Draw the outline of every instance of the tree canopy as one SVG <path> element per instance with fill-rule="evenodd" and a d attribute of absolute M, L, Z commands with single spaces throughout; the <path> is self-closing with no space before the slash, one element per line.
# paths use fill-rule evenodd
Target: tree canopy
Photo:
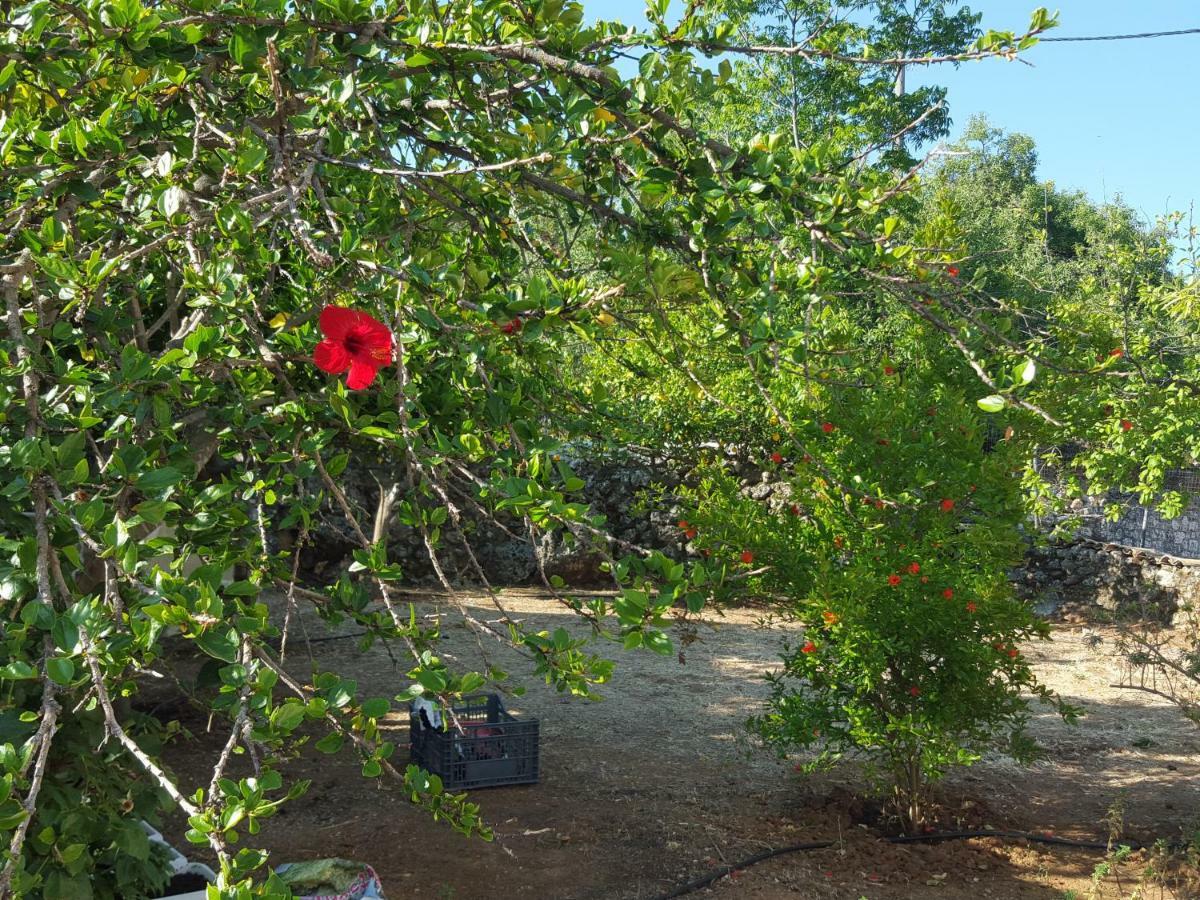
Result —
<path fill-rule="evenodd" d="M 655 0 L 648 30 L 587 23 L 577 2 L 172 2 L 40 0 L 8 6 L 0 32 L 0 283 L 7 331 L 0 348 L 0 582 L 5 710 L 0 720 L 0 829 L 8 843 L 0 894 L 136 896 L 154 891 L 163 873 L 135 820 L 182 809 L 189 839 L 215 855 L 227 896 L 286 893 L 254 842 L 261 823 L 306 787 L 286 780 L 285 752 L 312 741 L 317 751 L 358 753 L 365 777 L 394 777 L 412 801 L 469 834 L 488 836 L 475 806 L 414 766 L 402 767 L 378 725 L 397 702 L 422 694 L 442 704 L 510 677 L 485 661 L 488 641 L 516 645 L 534 673 L 565 691 L 588 696 L 612 671 L 597 645 L 669 651 L 671 624 L 746 593 L 762 594 L 812 628 L 789 668 L 759 731 L 780 749 L 827 740 L 828 755 L 883 747 L 916 820 L 923 782 L 1001 733 L 1018 735 L 1033 677 L 1015 645 L 1046 630 L 1010 596 L 1003 573 L 1019 549 L 1020 477 L 1033 446 L 1069 432 L 1105 436 L 1094 469 L 1123 484 L 1134 476 L 1115 454 L 1181 437 L 1195 398 L 1154 324 L 1184 301 L 1175 281 L 1133 241 L 1119 281 L 1080 268 L 1066 297 L 998 296 L 1018 275 L 991 263 L 976 226 L 995 196 L 986 179 L 1029 180 L 1027 171 L 993 173 L 986 153 L 914 198 L 914 173 L 861 154 L 945 128 L 925 107 L 935 94 L 879 97 L 898 69 L 934 58 L 1011 57 L 1054 22 L 1040 9 L 1025 32 L 976 34 L 973 14 L 921 3 L 916 47 L 907 6 L 872 4 L 876 24 L 800 34 L 828 8 L 800 4 L 794 28 L 745 43 L 739 29 L 764 7 L 689 11 L 675 24 Z M 547 577 L 556 600 L 591 625 L 591 638 L 527 630 L 487 585 L 497 620 L 474 617 L 445 577 L 446 610 L 478 633 L 482 660 L 468 671 L 438 656 L 436 631 L 401 601 L 406 573 L 386 555 L 389 523 L 415 528 L 438 575 L 440 547 L 471 544 L 466 515 L 497 518 L 532 540 L 556 531 L 606 557 L 615 594 L 583 597 Z M 684 561 L 613 545 L 560 452 L 565 443 L 655 445 L 686 458 L 695 476 L 681 496 L 698 538 Z M 215 661 L 221 682 L 209 705 L 229 734 L 209 773 L 169 773 L 160 760 L 164 725 L 129 708 L 141 678 L 179 643 Z M 334 624 L 350 618 L 406 654 L 407 684 L 396 698 L 363 697 L 348 673 L 293 674 L 287 625 L 302 602 Z M 359 545 L 350 569 L 325 590 L 297 584 L 298 555 L 324 503 L 345 515 Z M 720 108 L 755 92 L 759 69 L 718 63 L 725 54 L 767 62 L 768 77 L 811 77 L 816 98 L 722 122 Z M 373 522 L 351 506 L 339 479 L 352 460 L 396 461 Z M 783 506 L 750 502 L 725 464 L 730 456 L 757 456 L 792 492 Z M 1108 219 L 1069 201 L 1054 236 L 1068 256 L 1108 231 Z M 1148 316 L 1119 332 L 1127 283 Z M 281 551 L 271 538 L 280 527 L 299 531 L 297 548 Z M 623 78 L 616 62 L 633 53 L 638 74 Z M 832 141 L 807 140 L 836 122 Z"/>

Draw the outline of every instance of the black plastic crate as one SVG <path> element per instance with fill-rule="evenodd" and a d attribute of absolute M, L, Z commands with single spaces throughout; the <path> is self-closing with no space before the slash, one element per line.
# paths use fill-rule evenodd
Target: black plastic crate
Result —
<path fill-rule="evenodd" d="M 429 772 L 439 775 L 446 789 L 472 789 L 496 786 L 536 783 L 539 779 L 539 725 L 537 719 L 518 719 L 506 711 L 500 698 L 494 694 L 465 697 L 460 704 L 453 707 L 453 719 L 443 711 L 441 728 L 430 727 L 410 706 L 410 760 Z"/>

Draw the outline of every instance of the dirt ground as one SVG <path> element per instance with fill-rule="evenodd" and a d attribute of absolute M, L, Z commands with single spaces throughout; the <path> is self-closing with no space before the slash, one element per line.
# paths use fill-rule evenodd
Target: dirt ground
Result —
<path fill-rule="evenodd" d="M 775 666 L 788 626 L 762 624 L 753 609 L 728 612 L 686 649 L 686 660 L 612 648 L 617 670 L 600 703 L 572 699 L 527 679 L 528 694 L 507 701 L 512 712 L 540 719 L 542 781 L 539 785 L 481 790 L 472 795 L 497 833 L 494 844 L 465 839 L 413 810 L 398 791 L 384 783 L 364 780 L 349 752 L 331 758 L 311 750 L 289 765 L 289 774 L 314 780 L 309 793 L 265 824 L 261 838 L 276 863 L 337 855 L 373 864 L 389 898 L 521 898 L 648 900 L 707 872 L 764 850 L 805 841 L 834 840 L 831 849 L 784 855 L 736 873 L 691 896 L 774 898 L 1089 898 L 1093 869 L 1103 852 L 988 839 L 902 846 L 888 843 L 862 821 L 861 772 L 851 763 L 815 778 L 794 773 L 793 762 L 748 751 L 740 724 L 767 692 L 760 674 Z M 941 793 L 946 818 L 974 827 L 1007 828 L 1096 841 L 1107 838 L 1106 811 L 1120 798 L 1127 838 L 1177 837 L 1195 825 L 1200 806 L 1200 731 L 1158 697 L 1113 687 L 1121 672 L 1110 637 L 1103 629 L 1063 624 L 1050 642 L 1024 648 L 1045 683 L 1087 711 L 1075 728 L 1037 710 L 1031 731 L 1047 752 L 1043 760 L 1024 767 L 998 755 L 949 777 Z M 318 665 L 358 679 L 367 696 L 394 696 L 406 679 L 380 647 L 362 652 L 350 639 L 312 645 Z M 506 606 L 534 626 L 579 628 L 573 616 L 534 590 L 505 591 Z M 225 735 L 205 733 L 202 723 L 188 723 L 196 739 L 174 744 L 167 759 L 180 774 L 209 764 Z M 1139 852 L 1095 897 L 1128 897 L 1146 860 Z M 470 664 L 476 643 L 465 630 L 449 630 L 443 652 Z M 399 709 L 388 717 L 399 763 L 406 761 L 407 714 Z M 525 671 L 522 662 L 496 645 L 493 662 L 515 674 Z M 296 644 L 288 668 L 306 677 L 309 658 Z M 1147 897 L 1196 897 L 1183 887 L 1161 893 L 1156 886 Z M 417 611 L 430 611 L 430 597 L 422 597 Z M 478 600 L 481 617 L 491 609 Z"/>

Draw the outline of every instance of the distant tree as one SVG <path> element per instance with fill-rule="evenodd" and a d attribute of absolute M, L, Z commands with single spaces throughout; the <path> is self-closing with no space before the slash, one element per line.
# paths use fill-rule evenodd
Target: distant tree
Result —
<path fill-rule="evenodd" d="M 936 86 L 913 88 L 907 78 L 908 65 L 866 65 L 849 59 L 864 57 L 881 60 L 949 56 L 965 53 L 980 34 L 980 15 L 955 0 L 722 0 L 704 6 L 736 23 L 739 42 L 793 47 L 818 55 L 761 53 L 734 63 L 737 102 L 725 105 L 713 119 L 717 126 L 732 133 L 748 135 L 758 131 L 787 133 L 798 147 L 822 142 L 842 153 L 858 153 L 876 145 L 885 164 L 908 167 L 912 161 L 910 149 L 947 135 L 951 120 L 944 88 Z"/>

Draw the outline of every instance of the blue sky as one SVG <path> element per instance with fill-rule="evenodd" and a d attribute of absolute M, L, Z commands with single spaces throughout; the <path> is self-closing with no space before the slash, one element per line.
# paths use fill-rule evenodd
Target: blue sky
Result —
<path fill-rule="evenodd" d="M 910 85 L 927 81 L 946 85 L 953 122 L 952 140 L 974 113 L 986 113 L 995 126 L 1032 135 L 1038 147 L 1041 176 L 1063 188 L 1083 190 L 1098 200 L 1120 196 L 1149 220 L 1170 209 L 1187 209 L 1190 202 L 1200 203 L 1200 117 L 1196 112 L 1196 59 L 1200 58 L 1200 34 L 1133 41 L 1040 44 L 1023 56 L 1032 66 L 995 60 L 934 69 L 910 75 Z M 1063 0 L 1045 5 L 1060 12 L 1060 25 L 1050 36 L 1114 34 L 1200 27 L 1200 0 Z M 983 15 L 983 28 L 1023 30 L 1038 0 L 970 0 L 965 4 Z M 646 25 L 643 0 L 582 0 L 589 17 L 621 20 L 630 25 Z M 672 0 L 673 11 L 682 8 L 678 0 Z"/>

